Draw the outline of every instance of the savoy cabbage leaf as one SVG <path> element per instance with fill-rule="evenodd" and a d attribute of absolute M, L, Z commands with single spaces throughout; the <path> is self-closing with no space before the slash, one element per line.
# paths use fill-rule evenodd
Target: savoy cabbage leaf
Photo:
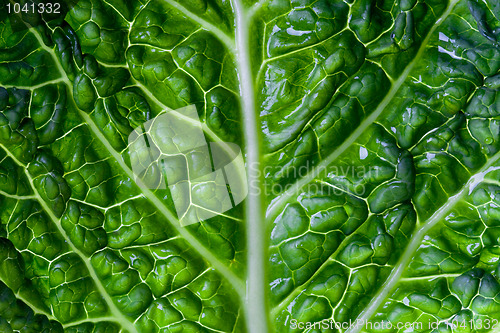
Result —
<path fill-rule="evenodd" d="M 13 12 L 15 1 L 1 2 L 0 20 L 0 331 L 94 333 L 205 332 L 492 332 L 500 330 L 500 168 L 500 2 L 494 0 L 81 0 L 65 2 L 60 15 L 41 15 L 21 0 L 18 13 Z M 222 186 L 231 194 L 232 209 L 198 216 L 199 220 L 184 226 L 176 208 L 177 192 L 166 186 L 146 186 L 134 171 L 134 161 L 148 158 L 131 151 L 130 136 L 166 113 L 176 136 L 170 144 L 180 149 L 196 134 L 173 124 L 187 106 L 194 110 L 207 141 L 241 148 L 249 195 L 236 201 L 234 188 Z M 195 199 L 218 204 L 219 197 L 207 179 L 197 184 Z M 189 162 L 196 171 L 211 163 L 193 152 Z"/>

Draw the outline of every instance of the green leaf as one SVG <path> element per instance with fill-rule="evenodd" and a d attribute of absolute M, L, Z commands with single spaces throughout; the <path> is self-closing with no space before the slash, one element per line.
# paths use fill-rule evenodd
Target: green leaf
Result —
<path fill-rule="evenodd" d="M 500 318 L 500 7 L 496 0 L 229 0 L 129 0 L 84 0 L 67 2 L 59 16 L 32 11 L 40 1 L 22 0 L 17 14 L 15 1 L 0 4 L 0 332 L 94 332 L 220 332 L 495 332 Z"/>

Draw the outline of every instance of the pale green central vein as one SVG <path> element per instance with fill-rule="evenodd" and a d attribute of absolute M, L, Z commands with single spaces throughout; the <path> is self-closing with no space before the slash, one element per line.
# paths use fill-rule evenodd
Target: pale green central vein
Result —
<path fill-rule="evenodd" d="M 485 175 L 491 171 L 500 169 L 500 167 L 491 168 L 493 164 L 500 160 L 500 152 L 497 152 L 483 167 L 480 171 L 473 176 L 468 181 L 457 194 L 449 198 L 447 202 L 431 216 L 413 236 L 407 248 L 406 248 L 399 261 L 384 284 L 380 289 L 376 295 L 361 314 L 356 318 L 362 322 L 367 322 L 372 317 L 395 286 L 398 283 L 403 272 L 407 267 L 414 255 L 422 243 L 422 241 L 427 232 L 439 222 L 443 220 L 453 207 L 468 194 L 470 194 L 479 183 L 481 183 Z M 357 333 L 362 329 L 361 325 L 345 332 L 347 333 Z"/>
<path fill-rule="evenodd" d="M 316 168 L 297 181 L 271 203 L 268 208 L 265 216 L 272 221 L 279 213 L 284 206 L 293 196 L 299 192 L 302 187 L 309 183 L 317 177 L 333 162 L 357 140 L 366 130 L 371 125 L 375 122 L 392 100 L 403 84 L 416 64 L 425 53 L 427 44 L 428 44 L 433 33 L 436 29 L 450 13 L 452 9 L 459 0 L 453 0 L 440 18 L 436 22 L 423 41 L 418 52 L 412 61 L 408 64 L 403 72 L 400 76 L 393 84 L 388 93 L 373 112 L 367 118 L 366 117 L 356 129 L 341 145 L 322 161 L 318 164 Z"/>
<path fill-rule="evenodd" d="M 90 261 L 72 242 L 64 229 L 63 229 L 59 219 L 55 215 L 45 201 L 40 195 L 26 166 L 25 166 L 4 146 L 0 144 L 0 146 L 14 162 L 24 169 L 25 174 L 35 195 L 37 201 L 56 227 L 63 238 L 71 249 L 73 253 L 77 254 L 85 265 L 88 271 L 90 276 L 99 292 L 107 304 L 112 315 L 119 321 L 121 325 L 131 333 L 139 333 L 133 324 L 128 318 L 124 316 L 114 303 L 113 301 L 98 277 L 95 270 Z"/>
<path fill-rule="evenodd" d="M 239 0 L 233 0 L 236 24 L 236 45 L 237 49 L 236 58 L 242 103 L 244 131 L 246 150 L 247 175 L 249 192 L 246 201 L 246 226 L 247 248 L 247 283 L 246 316 L 248 333 L 268 333 L 268 316 L 266 292 L 267 288 L 265 276 L 266 254 L 266 232 L 260 188 L 261 180 L 261 169 L 259 142 L 259 128 L 257 124 L 258 115 L 255 104 L 254 85 L 250 59 L 250 30 L 248 12 L 245 11 L 244 6 Z"/>

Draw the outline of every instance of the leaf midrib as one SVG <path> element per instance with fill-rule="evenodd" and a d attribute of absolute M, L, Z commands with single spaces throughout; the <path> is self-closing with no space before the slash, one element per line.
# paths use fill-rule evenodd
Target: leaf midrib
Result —
<path fill-rule="evenodd" d="M 245 201 L 247 252 L 247 295 L 245 304 L 247 329 L 249 333 L 268 333 L 268 320 L 265 271 L 266 259 L 266 228 L 261 195 L 261 160 L 259 126 L 257 122 L 258 116 L 255 105 L 254 82 L 250 58 L 250 23 L 252 19 L 252 11 L 245 10 L 244 6 L 240 0 L 232 0 L 235 17 L 236 53 L 235 59 L 237 64 L 239 84 L 240 88 L 244 135 L 246 152 L 246 160 L 248 188 L 248 196 Z"/>

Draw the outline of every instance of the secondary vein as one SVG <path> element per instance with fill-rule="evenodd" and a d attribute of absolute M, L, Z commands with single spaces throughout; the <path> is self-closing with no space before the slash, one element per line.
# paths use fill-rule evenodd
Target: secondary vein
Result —
<path fill-rule="evenodd" d="M 245 293 L 245 286 L 241 279 L 225 265 L 209 250 L 197 239 L 184 228 L 180 226 L 180 224 L 176 218 L 153 192 L 148 189 L 144 184 L 140 185 L 140 180 L 137 180 L 139 186 L 140 186 L 145 197 L 150 200 L 159 211 L 171 224 L 177 231 L 191 246 L 198 253 L 216 270 L 230 283 L 241 299 L 244 299 Z M 79 114 L 89 127 L 91 131 L 99 140 L 111 155 L 117 162 L 130 179 L 136 178 L 132 171 L 125 163 L 120 154 L 113 148 L 88 114 L 78 109 Z M 73 87 L 69 79 L 54 53 L 54 50 L 48 47 L 44 44 L 40 35 L 36 30 L 30 29 L 39 42 L 41 48 L 51 55 L 66 85 Z"/>
<path fill-rule="evenodd" d="M 180 11 L 185 15 L 192 20 L 197 23 L 205 29 L 213 33 L 213 35 L 221 41 L 230 50 L 235 51 L 235 43 L 226 33 L 216 26 L 193 13 L 179 3 L 172 0 L 163 0 L 171 6 Z"/>
<path fill-rule="evenodd" d="M 482 180 L 486 174 L 494 170 L 500 169 L 500 167 L 496 167 L 492 168 L 493 164 L 500 160 L 500 150 L 491 158 L 488 161 L 478 173 L 471 177 L 458 193 L 448 199 L 446 203 L 437 210 L 418 230 L 412 238 L 397 264 L 386 281 L 372 300 L 362 313 L 356 318 L 362 322 L 367 322 L 375 313 L 382 303 L 400 280 L 401 275 L 420 246 L 424 237 L 429 230 L 439 222 L 443 220 L 453 207 L 468 194 L 470 194 L 473 190 Z M 348 333 L 358 333 L 363 327 L 355 327 L 345 332 Z"/>
<path fill-rule="evenodd" d="M 392 100 L 403 84 L 416 64 L 424 54 L 431 37 L 436 29 L 450 13 L 452 9 L 459 0 L 453 0 L 446 10 L 431 29 L 422 43 L 414 59 L 408 64 L 403 72 L 400 76 L 393 84 L 388 93 L 373 112 L 367 118 L 366 117 L 356 129 L 341 145 L 322 161 L 318 164 L 316 168 L 297 181 L 278 197 L 274 199 L 267 209 L 266 216 L 268 219 L 273 220 L 284 206 L 295 194 L 299 192 L 301 188 L 313 180 L 333 162 L 361 136 L 369 126 L 373 124 Z"/>
<path fill-rule="evenodd" d="M 239 277 L 238 277 L 197 239 L 184 228 L 180 226 L 180 224 L 176 218 L 156 195 L 143 184 L 141 180 L 136 178 L 133 172 L 125 163 L 118 152 L 115 151 L 106 139 L 89 115 L 82 111 L 79 111 L 81 116 L 89 126 L 92 132 L 100 141 L 121 167 L 128 177 L 135 179 L 137 184 L 146 198 L 149 199 L 158 210 L 171 224 L 177 231 L 191 246 L 197 252 L 228 280 L 238 294 L 242 297 L 244 296 L 244 285 Z"/>
<path fill-rule="evenodd" d="M 121 312 L 114 303 L 113 301 L 98 277 L 96 272 L 89 259 L 74 245 L 64 229 L 63 229 L 59 219 L 55 215 L 51 209 L 40 195 L 26 166 L 21 163 L 6 147 L 0 144 L 0 146 L 7 154 L 18 166 L 22 167 L 33 191 L 37 201 L 41 206 L 44 211 L 56 227 L 63 238 L 74 253 L 77 254 L 85 265 L 88 271 L 90 276 L 99 292 L 106 302 L 113 316 L 118 319 L 122 326 L 132 333 L 139 333 L 131 321 L 126 317 Z"/>

